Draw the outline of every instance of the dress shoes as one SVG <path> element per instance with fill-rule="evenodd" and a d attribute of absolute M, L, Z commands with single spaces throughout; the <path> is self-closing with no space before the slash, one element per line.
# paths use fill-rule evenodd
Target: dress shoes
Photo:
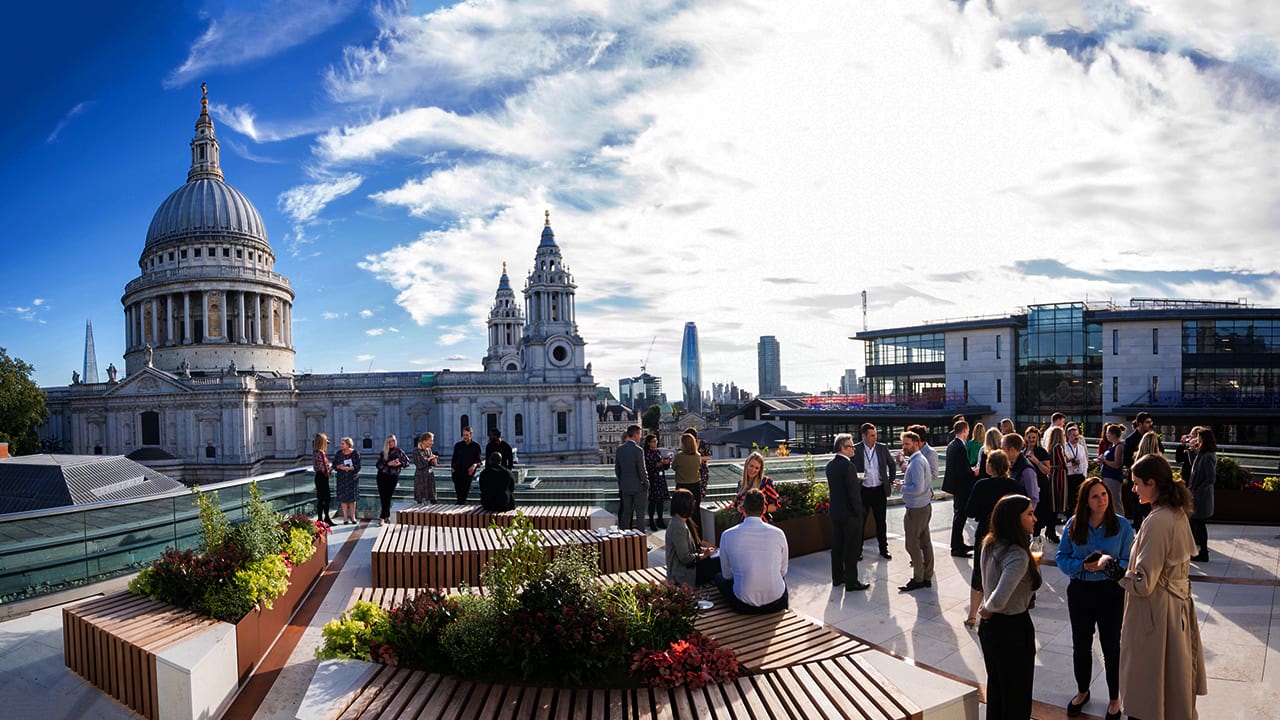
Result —
<path fill-rule="evenodd" d="M 951 550 L 951 556 L 956 557 L 962 558 L 966 558 L 971 556 L 972 552 L 971 550 Z"/>
<path fill-rule="evenodd" d="M 1070 700 L 1066 706 L 1067 716 L 1077 716 L 1082 714 L 1084 706 L 1090 701 L 1090 692 L 1086 691 L 1083 699 L 1078 704 Z"/>
<path fill-rule="evenodd" d="M 882 549 L 880 552 L 881 557 L 885 559 L 892 559 L 890 552 L 886 549 Z"/>
<path fill-rule="evenodd" d="M 1105 720 L 1121 720 L 1122 714 L 1120 710 L 1115 712 L 1108 712 L 1104 715 Z"/>
<path fill-rule="evenodd" d="M 1209 562 L 1209 555 L 1207 551 L 1203 551 L 1191 557 L 1191 560 L 1197 562 Z"/>
<path fill-rule="evenodd" d="M 846 591 L 864 591 L 870 588 L 870 584 L 857 581 L 845 585 Z"/>
<path fill-rule="evenodd" d="M 914 578 L 898 588 L 900 592 L 911 592 L 918 589 L 930 587 L 931 583 L 928 581 L 917 581 Z"/>

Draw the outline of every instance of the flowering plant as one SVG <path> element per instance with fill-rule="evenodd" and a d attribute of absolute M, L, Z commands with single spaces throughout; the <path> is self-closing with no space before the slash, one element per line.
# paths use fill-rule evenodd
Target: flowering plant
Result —
<path fill-rule="evenodd" d="M 1252 480 L 1247 482 L 1242 486 L 1242 490 L 1249 492 L 1276 492 L 1280 491 L 1280 477 L 1268 477 L 1261 481 Z"/>
<path fill-rule="evenodd" d="M 695 631 L 672 643 L 664 650 L 639 649 L 634 655 L 631 669 L 632 675 L 644 681 L 653 687 L 668 688 L 684 686 L 695 689 L 711 683 L 720 683 L 732 681 L 738 677 L 739 664 L 732 650 L 719 647 L 715 640 Z"/>

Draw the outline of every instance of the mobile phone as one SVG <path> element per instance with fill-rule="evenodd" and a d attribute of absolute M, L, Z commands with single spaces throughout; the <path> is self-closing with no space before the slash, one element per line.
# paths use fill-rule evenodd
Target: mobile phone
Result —
<path fill-rule="evenodd" d="M 1101 551 L 1095 550 L 1090 555 L 1085 558 L 1084 563 L 1095 563 L 1100 560 L 1103 554 Z"/>

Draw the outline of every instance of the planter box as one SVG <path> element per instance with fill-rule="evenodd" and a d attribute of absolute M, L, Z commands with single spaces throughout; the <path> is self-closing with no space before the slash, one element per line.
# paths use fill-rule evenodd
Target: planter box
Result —
<path fill-rule="evenodd" d="M 292 617 L 311 587 L 319 577 L 328 561 L 327 544 L 327 534 L 316 539 L 316 551 L 310 560 L 293 568 L 288 589 L 285 594 L 275 600 L 271 610 L 253 610 L 235 624 L 238 678 L 242 684 L 260 661 Z"/>
<path fill-rule="evenodd" d="M 831 548 L 831 524 L 826 515 L 812 515 L 780 521 L 774 524 L 785 532 L 788 540 L 789 557 L 795 557 Z M 873 515 L 867 514 L 864 528 L 863 539 L 876 538 L 876 525 Z M 714 509 L 703 506 L 704 528 L 714 526 Z M 719 545 L 720 536 L 725 528 L 714 527 L 712 543 Z"/>
<path fill-rule="evenodd" d="M 1237 523 L 1280 524 L 1280 492 L 1268 492 L 1218 489 L 1214 490 L 1214 515 L 1208 521 L 1223 523 Z"/>

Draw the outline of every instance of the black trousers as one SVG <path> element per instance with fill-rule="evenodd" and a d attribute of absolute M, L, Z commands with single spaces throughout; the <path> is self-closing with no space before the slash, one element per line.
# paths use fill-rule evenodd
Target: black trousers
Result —
<path fill-rule="evenodd" d="M 1117 700 L 1119 696 L 1119 669 L 1121 629 L 1125 596 L 1123 588 L 1114 580 L 1088 581 L 1072 579 L 1067 589 L 1067 597 L 1073 644 L 1073 666 L 1078 692 L 1088 692 L 1092 676 L 1092 651 L 1094 631 L 1096 625 L 1103 653 L 1105 674 L 1110 700 Z"/>
<path fill-rule="evenodd" d="M 953 498 L 953 517 L 950 541 L 950 546 L 953 553 L 966 551 L 968 547 L 964 540 L 964 531 L 967 520 L 965 512 L 968 498 L 967 493 L 963 495 L 957 493 Z M 974 542 L 980 542 L 979 538 Z"/>
<path fill-rule="evenodd" d="M 1069 518 L 1075 512 L 1080 487 L 1086 480 L 1086 475 L 1070 474 L 1067 477 L 1067 493 L 1068 493 L 1066 514 Z"/>
<path fill-rule="evenodd" d="M 1034 527 L 1033 534 L 1039 534 L 1041 530 L 1047 528 L 1049 535 L 1056 535 L 1056 529 L 1058 521 L 1057 514 L 1053 508 L 1052 491 L 1049 480 L 1045 478 L 1038 478 L 1040 498 L 1035 511 L 1036 522 Z"/>
<path fill-rule="evenodd" d="M 1034 627 L 1028 612 L 1015 615 L 995 614 L 980 623 L 978 633 L 987 675 L 987 720 L 1029 720 L 1031 716 L 1035 653 Z"/>
<path fill-rule="evenodd" d="M 863 515 L 858 514 L 839 521 L 832 519 L 832 537 L 831 558 L 832 582 L 837 585 L 842 584 L 848 585 L 860 581 L 858 573 L 858 558 L 861 553 L 862 535 L 865 522 Z"/>
<path fill-rule="evenodd" d="M 789 591 L 784 587 L 784 591 L 781 597 L 774 601 L 762 606 L 749 605 L 738 598 L 733 591 L 733 580 L 725 577 L 720 573 L 716 573 L 713 579 L 713 583 L 720 591 L 730 609 L 741 614 L 767 614 L 786 610 L 789 605 Z"/>
<path fill-rule="evenodd" d="M 330 518 L 330 514 L 331 494 L 329 480 L 329 476 L 320 472 L 316 472 L 314 478 L 316 494 L 316 514 L 318 519 L 328 522 Z"/>
<path fill-rule="evenodd" d="M 380 520 L 388 520 L 390 516 L 390 510 L 392 502 L 392 496 L 398 482 L 398 475 L 387 474 L 379 472 L 376 476 L 376 482 L 381 504 Z"/>
<path fill-rule="evenodd" d="M 1204 553 L 1208 553 L 1207 538 L 1207 525 L 1205 519 L 1193 519 L 1189 521 L 1193 538 L 1198 548 L 1198 552 Z"/>
<path fill-rule="evenodd" d="M 456 504 L 461 505 L 466 505 L 473 479 L 464 472 L 453 472 L 452 479 L 455 489 Z"/>
<path fill-rule="evenodd" d="M 883 486 L 871 487 L 862 486 L 860 489 L 863 502 L 864 512 L 870 514 L 874 517 L 876 525 L 876 535 L 881 553 L 888 552 L 886 522 L 887 498 Z"/>

